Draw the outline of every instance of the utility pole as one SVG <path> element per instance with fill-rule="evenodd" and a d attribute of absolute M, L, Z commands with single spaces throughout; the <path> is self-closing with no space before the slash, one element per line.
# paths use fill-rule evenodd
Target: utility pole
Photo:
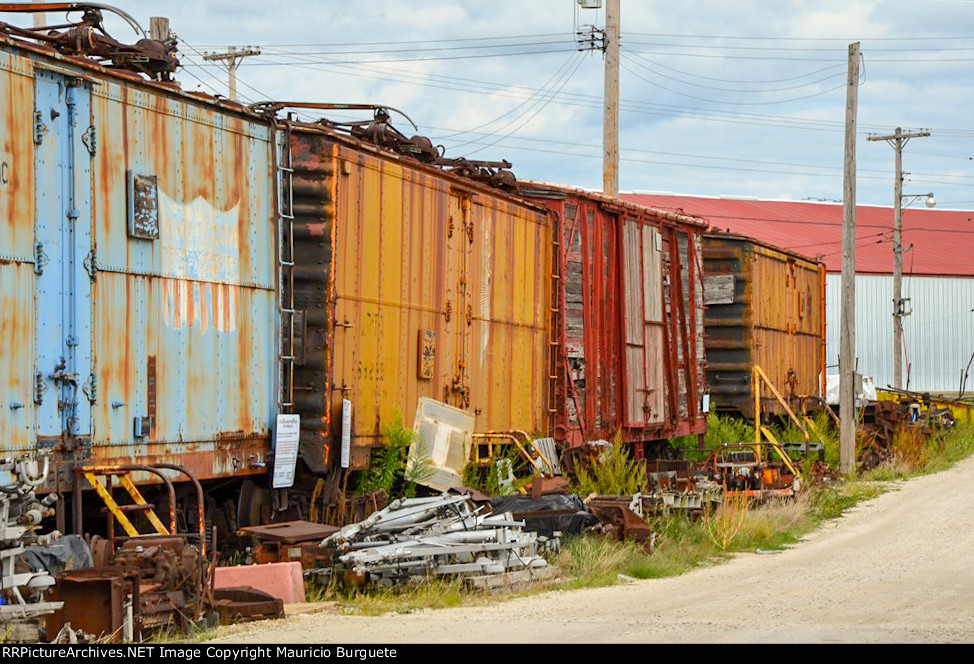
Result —
<path fill-rule="evenodd" d="M 902 158 L 902 149 L 910 139 L 929 136 L 931 132 L 924 130 L 905 132 L 897 126 L 893 135 L 869 135 L 866 140 L 873 141 L 885 140 L 895 149 L 894 210 L 893 241 L 894 262 L 893 267 L 893 340 L 893 387 L 901 390 L 903 385 L 902 368 L 902 345 L 903 333 L 902 318 L 906 315 L 902 293 L 902 255 L 903 251 L 901 238 L 903 185 Z"/>
<path fill-rule="evenodd" d="M 42 12 L 35 12 L 32 17 L 33 19 L 33 26 L 35 29 L 39 28 L 43 28 L 47 26 L 46 17 L 46 13 Z M 32 0 L 32 4 L 39 4 L 44 2 L 47 0 Z"/>
<path fill-rule="evenodd" d="M 170 31 L 170 22 L 168 18 L 164 17 L 150 17 L 150 37 L 151 39 L 164 42 L 169 39 Z"/>
<path fill-rule="evenodd" d="M 840 327 L 840 472 L 846 476 L 854 472 L 856 450 L 855 437 L 857 421 L 855 402 L 855 266 L 856 182 L 856 132 L 859 76 L 860 42 L 849 44 L 848 54 L 847 101 L 845 127 L 843 198 L 842 269 L 841 284 L 842 297 Z"/>
<path fill-rule="evenodd" d="M 204 54 L 204 60 L 211 61 L 216 61 L 225 60 L 227 64 L 229 78 L 228 82 L 229 92 L 229 98 L 232 102 L 237 100 L 236 83 L 236 71 L 243 57 L 260 55 L 260 51 L 255 49 L 239 49 L 230 46 L 225 53 Z"/>
<path fill-rule="evenodd" d="M 605 71 L 604 94 L 603 147 L 603 193 L 613 198 L 618 197 L 619 141 L 619 69 L 620 35 L 620 0 L 607 0 L 605 22 Z"/>

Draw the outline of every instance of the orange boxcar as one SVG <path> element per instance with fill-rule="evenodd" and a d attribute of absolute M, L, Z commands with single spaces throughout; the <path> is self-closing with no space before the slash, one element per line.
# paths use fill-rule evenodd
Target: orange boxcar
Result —
<path fill-rule="evenodd" d="M 816 407 L 824 392 L 825 338 L 825 268 L 822 262 L 744 236 L 709 233 L 704 237 L 705 302 L 707 306 L 705 319 L 708 387 L 716 409 L 754 416 L 754 397 L 751 379 L 753 366 L 760 366 L 781 395 L 790 401 L 789 408 L 799 408 L 799 397 L 807 397 L 806 407 Z M 785 412 L 769 390 L 761 389 L 761 414 Z"/>
<path fill-rule="evenodd" d="M 302 416 L 302 453 L 311 468 L 321 472 L 337 462 L 343 398 L 352 403 L 350 467 L 358 470 L 368 465 L 370 449 L 380 443 L 383 430 L 399 413 L 405 426 L 411 428 L 419 397 L 430 397 L 474 412 L 477 431 L 520 429 L 532 433 L 550 429 L 548 405 L 549 303 L 552 279 L 550 217 L 545 210 L 503 192 L 348 137 L 308 125 L 295 127 L 290 136 L 294 173 L 295 247 L 295 305 L 301 320 L 294 383 L 295 401 Z"/>

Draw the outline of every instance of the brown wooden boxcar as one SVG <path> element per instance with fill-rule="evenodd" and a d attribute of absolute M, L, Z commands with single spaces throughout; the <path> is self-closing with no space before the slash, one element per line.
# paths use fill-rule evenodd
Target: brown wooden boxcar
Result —
<path fill-rule="evenodd" d="M 825 335 L 825 265 L 819 261 L 740 235 L 708 233 L 704 238 L 703 252 L 705 277 L 704 300 L 707 307 L 705 317 L 706 383 L 717 411 L 733 411 L 752 418 L 754 413 L 753 389 L 751 380 L 753 366 L 760 366 L 778 391 L 796 407 L 798 397 L 813 397 L 805 402 L 811 407 L 824 393 Z M 782 413 L 783 409 L 768 389 L 761 389 L 761 414 Z"/>
<path fill-rule="evenodd" d="M 559 287 L 553 326 L 558 352 L 554 363 L 556 423 L 555 438 L 572 447 L 594 439 L 611 439 L 620 431 L 625 441 L 634 444 L 637 457 L 652 458 L 671 450 L 664 444 L 667 438 L 706 432 L 706 414 L 702 408 L 704 367 L 701 238 L 706 225 L 698 219 L 639 206 L 591 192 L 540 183 L 522 184 L 522 193 L 543 203 L 552 212 Z"/>

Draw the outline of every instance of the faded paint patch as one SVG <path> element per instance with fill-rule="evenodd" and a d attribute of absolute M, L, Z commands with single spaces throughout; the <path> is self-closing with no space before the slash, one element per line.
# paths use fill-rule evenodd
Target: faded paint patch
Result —
<path fill-rule="evenodd" d="M 481 225 L 481 278 L 479 299 L 480 303 L 479 316 L 486 321 L 491 320 L 491 302 L 493 279 L 492 271 L 493 259 L 493 253 L 492 230 L 494 226 L 494 219 L 487 219 Z M 480 354 L 481 370 L 488 357 L 488 352 L 490 341 L 491 326 L 484 324 L 481 328 L 481 350 Z"/>
<path fill-rule="evenodd" d="M 226 333 L 236 332 L 237 326 L 237 317 L 238 301 L 237 288 L 224 284 L 204 283 L 167 279 L 163 279 L 163 318 L 165 325 L 171 329 L 177 330 L 198 327 L 204 335 L 210 330 Z"/>
<path fill-rule="evenodd" d="M 186 279 L 204 281 L 238 282 L 240 278 L 239 202 L 230 210 L 218 210 L 208 201 L 202 198 L 195 198 L 190 204 L 171 199 L 165 192 L 159 191 L 160 238 L 162 245 L 162 268 L 165 273 L 178 275 Z"/>

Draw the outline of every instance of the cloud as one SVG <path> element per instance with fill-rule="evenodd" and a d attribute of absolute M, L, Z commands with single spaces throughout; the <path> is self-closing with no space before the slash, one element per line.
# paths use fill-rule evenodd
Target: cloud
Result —
<path fill-rule="evenodd" d="M 622 10 L 624 62 L 620 130 L 624 161 L 619 171 L 623 187 L 706 194 L 840 198 L 847 44 L 853 40 L 863 44 L 864 81 L 859 94 L 859 202 L 887 204 L 892 165 L 889 147 L 866 143 L 865 134 L 911 126 L 930 127 L 932 137 L 911 143 L 903 157 L 914 177 L 944 200 L 969 200 L 974 177 L 974 130 L 967 130 L 974 87 L 974 50 L 965 35 L 974 34 L 974 3 L 950 1 L 866 0 L 702 0 L 693 3 L 623 2 Z M 146 26 L 151 13 L 167 13 L 184 45 L 185 67 L 177 76 L 186 89 L 225 89 L 226 71 L 200 62 L 195 50 L 221 50 L 230 45 L 265 47 L 263 56 L 246 59 L 238 72 L 240 94 L 253 98 L 380 102 L 402 109 L 423 127 L 491 131 L 499 142 L 475 154 L 479 159 L 511 158 L 519 176 L 591 187 L 601 184 L 601 103 L 603 66 L 600 52 L 584 54 L 569 80 L 556 77 L 576 51 L 572 36 L 577 23 L 603 23 L 604 12 L 576 10 L 574 0 L 453 0 L 350 2 L 299 0 L 183 0 L 152 6 L 133 0 L 115 2 Z M 560 94 L 542 106 L 517 105 L 547 85 L 561 86 Z M 134 33 L 123 23 L 109 16 L 108 30 L 121 41 L 134 41 Z M 383 65 L 376 60 L 424 59 Z M 535 54 L 498 56 L 525 50 Z"/>

